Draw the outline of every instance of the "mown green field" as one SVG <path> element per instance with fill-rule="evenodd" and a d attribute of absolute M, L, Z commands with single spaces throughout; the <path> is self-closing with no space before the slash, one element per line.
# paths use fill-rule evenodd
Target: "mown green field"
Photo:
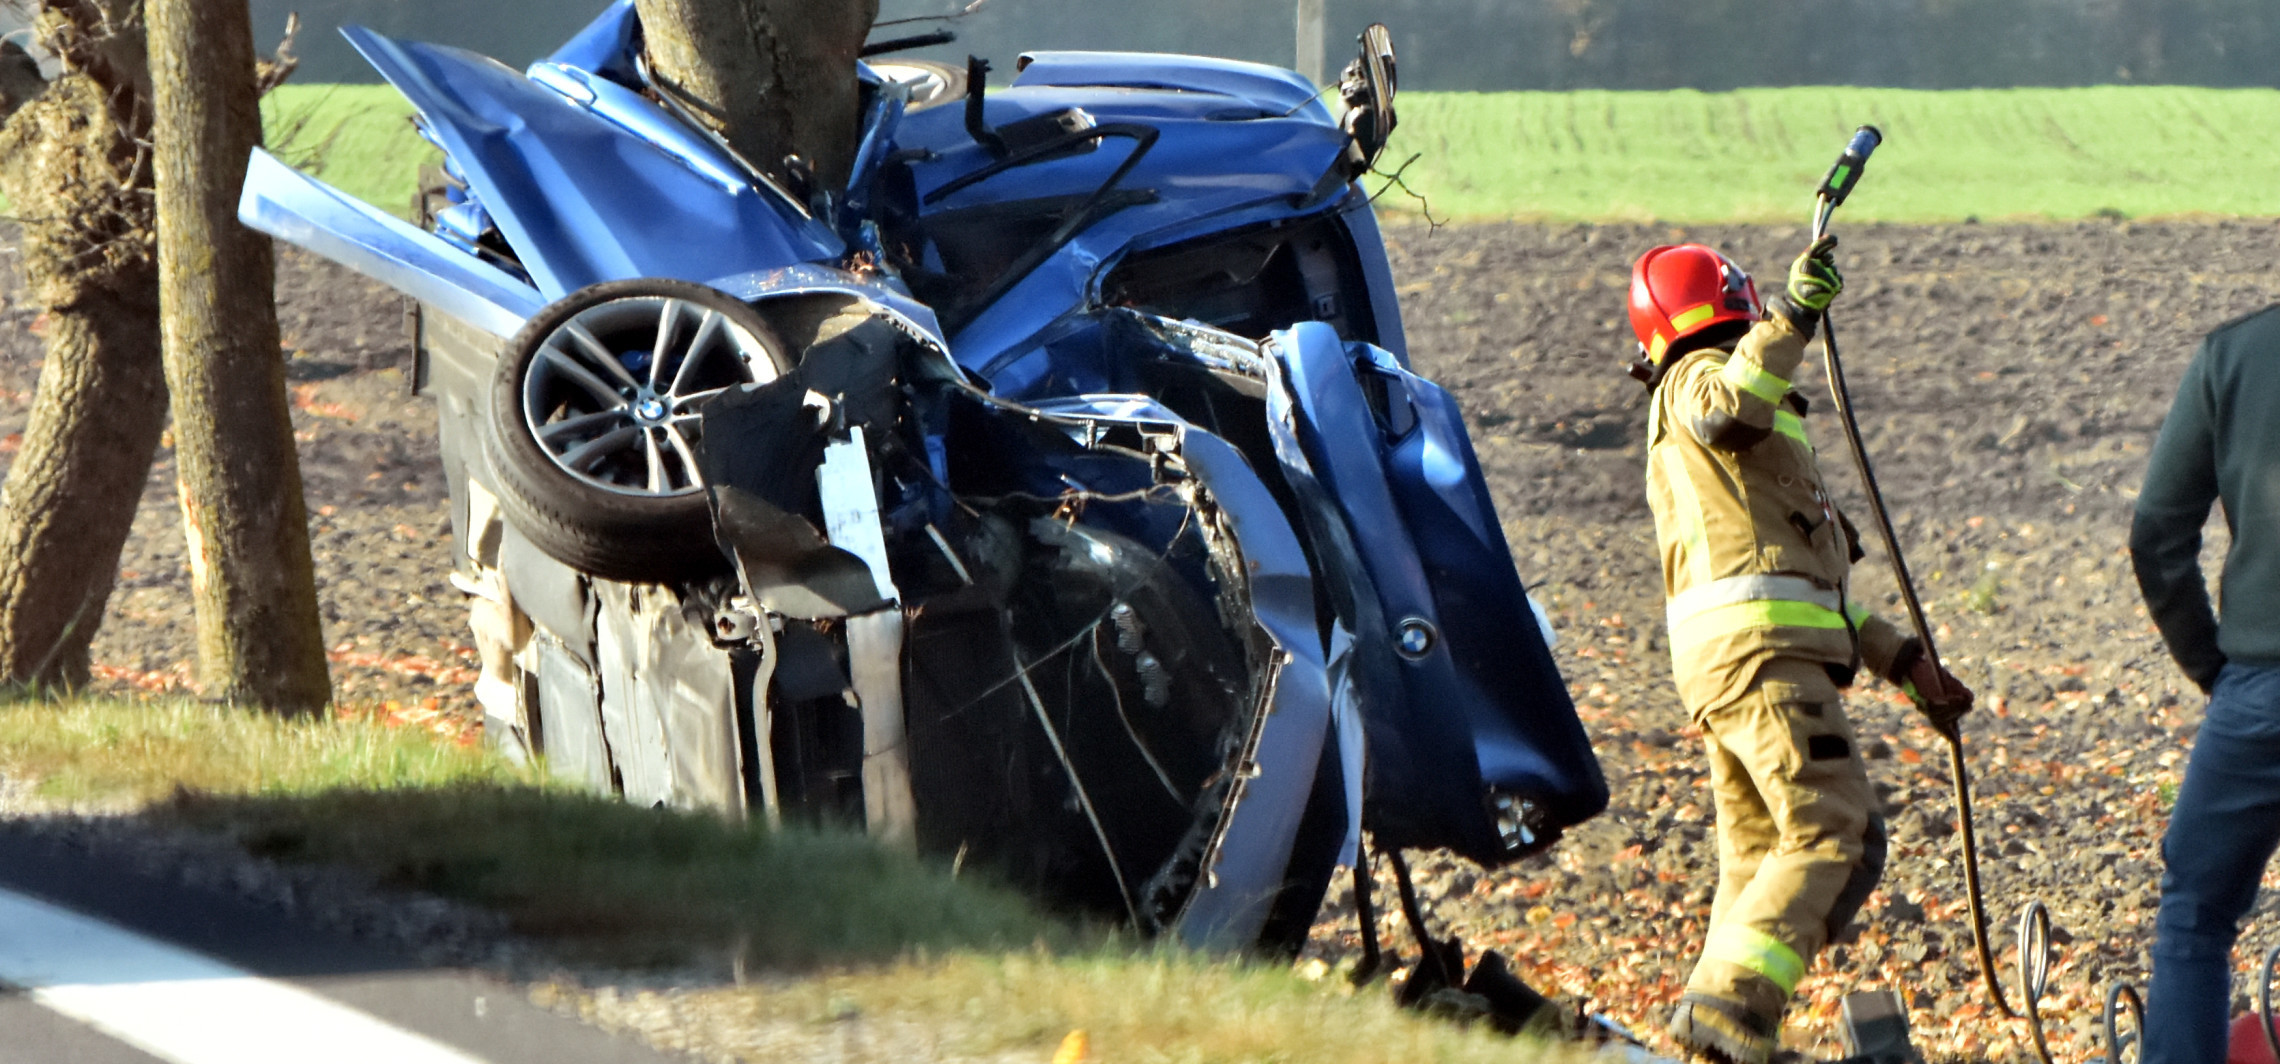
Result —
<path fill-rule="evenodd" d="M 1807 216 L 1812 188 L 1857 125 L 1875 123 L 1888 135 L 1866 182 L 1845 209 L 1849 219 L 1905 222 L 2200 214 L 2280 217 L 2280 91 L 2150 87 L 1936 91 L 1840 88 L 1753 89 L 1733 92 L 1415 93 L 1401 97 L 1402 124 L 1383 164 L 1390 170 L 1416 154 L 1405 178 L 1440 217 L 1699 222 L 1794 220 Z M 421 164 L 436 156 L 412 131 L 403 99 L 384 86 L 308 85 L 283 87 L 266 104 L 272 139 L 283 155 L 368 202 L 405 214 Z M 1388 210 L 1413 211 L 1416 203 L 1394 189 L 1379 202 Z"/>
<path fill-rule="evenodd" d="M 1813 190 L 1856 126 L 1874 123 L 1887 135 L 1862 185 L 1843 210 L 1853 220 L 1929 222 L 2025 217 L 2076 218 L 2116 212 L 2133 217 L 2186 214 L 2280 216 L 2280 91 L 2147 87 L 1934 91 L 1793 87 L 1730 92 L 1419 94 L 1401 97 L 1401 125 L 1382 165 L 1390 169 L 1418 154 L 1406 180 L 1441 214 L 1462 218 L 1538 217 L 1563 220 L 1765 221 L 1806 219 Z"/>
<path fill-rule="evenodd" d="M 441 154 L 417 135 L 410 123 L 412 108 L 393 88 L 382 85 L 288 85 L 279 88 L 264 101 L 265 130 L 272 152 L 359 198 L 404 217 L 409 215 L 421 165 L 436 162 Z"/>

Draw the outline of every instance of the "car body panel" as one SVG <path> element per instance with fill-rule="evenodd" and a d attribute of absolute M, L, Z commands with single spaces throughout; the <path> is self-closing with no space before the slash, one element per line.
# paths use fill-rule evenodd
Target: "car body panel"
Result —
<path fill-rule="evenodd" d="M 1256 939 L 1278 892 L 1326 743 L 1337 742 L 1336 708 L 1352 701 L 1333 697 L 1332 668 L 1316 629 L 1317 610 L 1312 571 L 1304 549 L 1277 503 L 1242 454 L 1226 441 L 1190 423 L 1146 396 L 1102 395 L 1041 402 L 1030 408 L 1044 415 L 1083 422 L 1144 422 L 1178 427 L 1178 453 L 1228 519 L 1246 567 L 1246 598 L 1280 654 L 1266 716 L 1247 761 L 1254 769 L 1229 799 L 1230 814 L 1205 856 L 1203 882 L 1193 891 L 1172 928 L 1182 941 L 1203 948 L 1232 949 Z M 1362 820 L 1358 791 L 1349 787 L 1346 823 L 1356 832 Z"/>
<path fill-rule="evenodd" d="M 1020 56 L 1014 87 L 1102 87 L 1202 93 L 1232 97 L 1261 115 L 1291 115 L 1303 112 L 1327 124 L 1332 116 L 1320 100 L 1322 89 L 1294 71 L 1248 62 L 1180 54 L 1083 51 L 1033 51 Z"/>
<path fill-rule="evenodd" d="M 379 211 L 293 169 L 257 147 L 251 157 L 238 215 L 250 227 L 348 266 L 455 317 L 501 337 L 511 335 L 547 302 L 538 290 L 447 241 Z"/>
<path fill-rule="evenodd" d="M 1061 309 L 1096 301 L 1100 277 L 1124 255 L 1212 231 L 1323 214 L 1335 209 L 1336 202 L 1311 202 L 1344 156 L 1347 138 L 1331 122 L 1310 116 L 1217 118 L 1231 108 L 1250 115 L 1260 113 L 1238 97 L 1188 91 L 1041 87 L 990 92 L 985 101 L 986 120 L 996 128 L 1076 107 L 1103 124 L 1139 122 L 1162 133 L 1117 188 L 1152 193 L 1152 200 L 1125 207 L 1089 227 L 954 331 L 959 361 L 972 370 L 994 365 L 1006 371 L 1003 354 L 1035 336 Z M 1140 147 L 1128 140 L 1106 140 L 1094 150 L 1011 170 L 927 203 L 939 190 L 996 160 L 965 131 L 961 109 L 945 107 L 908 116 L 897 138 L 903 148 L 931 153 L 910 167 L 923 216 L 1031 201 L 1075 200 L 1092 194 Z M 1004 395 L 1034 395 L 1035 367 L 1024 367 L 999 386 Z M 1343 193 L 1345 182 L 1332 179 L 1333 190 Z"/>
<path fill-rule="evenodd" d="M 358 26 L 342 32 L 418 110 L 428 133 L 456 163 L 541 292 L 551 300 L 600 281 L 649 276 L 699 281 L 752 270 L 836 258 L 842 249 L 838 239 L 757 185 L 726 183 L 727 166 L 695 149 L 700 140 L 684 128 L 679 134 L 680 154 L 628 130 L 628 119 L 615 121 L 488 58 L 453 48 L 392 40 Z M 594 78 L 588 87 L 632 111 L 626 89 Z"/>

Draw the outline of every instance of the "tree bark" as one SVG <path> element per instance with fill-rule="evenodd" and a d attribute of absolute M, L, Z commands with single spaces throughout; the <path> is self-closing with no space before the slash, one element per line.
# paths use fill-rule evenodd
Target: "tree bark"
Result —
<path fill-rule="evenodd" d="M 330 688 L 274 302 L 274 252 L 269 240 L 238 223 L 235 209 L 251 150 L 261 142 L 256 60 L 246 0 L 148 0 L 165 368 L 174 407 L 178 475 L 197 617 L 201 685 L 207 696 L 287 712 L 314 711 L 330 700 Z"/>
<path fill-rule="evenodd" d="M 24 440 L 0 490 L 0 684 L 67 688 L 89 679 L 91 645 L 115 583 L 117 567 L 165 421 L 167 398 L 159 356 L 157 274 L 152 234 L 152 171 L 141 147 L 150 132 L 139 29 L 131 1 L 105 9 L 90 3 L 61 0 L 44 4 L 39 30 L 67 68 L 56 84 L 39 93 L 15 70 L 0 116 L 0 180 L 21 225 L 19 266 L 30 298 L 46 314 L 45 358 Z"/>
<path fill-rule="evenodd" d="M 859 130 L 859 87 L 853 71 L 865 38 L 878 12 L 878 0 L 635 0 L 644 29 L 646 54 L 654 76 L 688 108 L 710 121 L 748 162 L 778 179 L 785 177 L 784 157 L 797 154 L 807 162 L 825 190 L 839 196 L 848 178 Z"/>

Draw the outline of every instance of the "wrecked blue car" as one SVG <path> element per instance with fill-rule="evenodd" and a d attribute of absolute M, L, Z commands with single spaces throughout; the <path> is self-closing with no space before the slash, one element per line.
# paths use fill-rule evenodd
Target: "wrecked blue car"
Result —
<path fill-rule="evenodd" d="M 858 825 L 891 842 L 984 863 L 1043 897 L 1207 947 L 1291 949 L 1302 943 L 1336 868 L 1353 865 L 1365 829 L 1379 848 L 1444 847 L 1489 867 L 1538 851 L 1606 804 L 1605 784 L 1506 545 L 1456 402 L 1410 369 L 1383 240 L 1361 183 L 1395 122 L 1394 56 L 1379 26 L 1332 95 L 1288 70 L 1190 56 L 1059 52 L 1024 54 L 1008 86 L 967 70 L 881 60 L 859 70 L 868 104 L 854 177 L 840 190 L 778 184 L 649 86 L 633 4 L 625 0 L 551 57 L 520 73 L 476 54 L 349 29 L 350 40 L 409 101 L 444 160 L 411 225 L 257 153 L 241 203 L 245 223 L 391 283 L 415 302 L 419 390 L 437 400 L 462 588 L 485 661 L 477 693 L 492 741 L 629 800 Z"/>

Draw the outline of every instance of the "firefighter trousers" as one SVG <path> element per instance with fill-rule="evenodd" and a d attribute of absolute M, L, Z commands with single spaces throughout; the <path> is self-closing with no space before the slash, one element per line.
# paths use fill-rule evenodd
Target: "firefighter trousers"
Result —
<path fill-rule="evenodd" d="M 1824 665 L 1796 658 L 1772 658 L 1763 665 L 1738 699 L 1696 714 L 1707 740 L 1719 843 L 1719 877 L 1708 935 L 1687 989 L 1736 1003 L 1764 1019 L 1776 1020 L 1818 949 L 1850 922 L 1882 873 L 1886 847 L 1880 808 L 1836 685 Z"/>

